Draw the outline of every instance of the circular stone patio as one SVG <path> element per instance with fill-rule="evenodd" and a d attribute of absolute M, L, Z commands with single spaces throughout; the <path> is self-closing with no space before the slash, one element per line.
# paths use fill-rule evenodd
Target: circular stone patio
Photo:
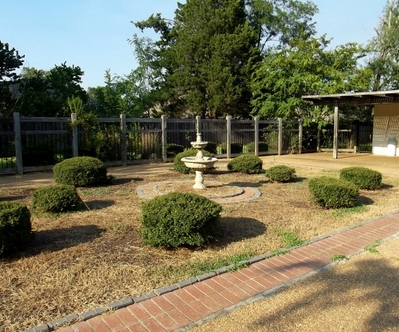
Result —
<path fill-rule="evenodd" d="M 193 180 L 188 181 L 171 181 L 153 182 L 137 187 L 137 194 L 144 199 L 150 199 L 156 196 L 163 195 L 172 192 L 186 192 L 195 193 L 206 197 L 221 204 L 233 203 L 249 201 L 257 199 L 262 194 L 258 189 L 253 187 L 243 186 L 224 184 L 218 181 L 206 181 L 206 189 L 193 189 Z"/>

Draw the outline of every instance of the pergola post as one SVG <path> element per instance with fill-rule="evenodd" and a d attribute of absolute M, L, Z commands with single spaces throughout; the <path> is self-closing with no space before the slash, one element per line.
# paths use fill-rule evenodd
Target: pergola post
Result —
<path fill-rule="evenodd" d="M 333 146 L 333 157 L 334 159 L 338 159 L 338 139 L 339 121 L 339 108 L 337 104 L 336 104 L 334 108 L 334 127 Z"/>

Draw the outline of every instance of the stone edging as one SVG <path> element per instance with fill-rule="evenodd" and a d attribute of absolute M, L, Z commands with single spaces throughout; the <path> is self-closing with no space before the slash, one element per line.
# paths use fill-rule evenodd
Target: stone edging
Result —
<path fill-rule="evenodd" d="M 278 255 L 287 253 L 293 250 L 319 241 L 341 233 L 355 228 L 363 226 L 377 220 L 399 213 L 399 209 L 389 214 L 371 219 L 322 236 L 309 240 L 298 246 L 281 249 L 275 252 L 271 252 L 253 257 L 247 260 L 240 261 L 235 265 L 231 265 L 220 268 L 214 271 L 190 278 L 174 284 L 157 289 L 152 293 L 132 298 L 127 298 L 105 305 L 105 307 L 97 308 L 91 310 L 83 313 L 70 315 L 30 329 L 23 332 L 47 332 L 54 331 L 56 327 L 65 324 L 72 324 L 80 321 L 84 321 L 103 314 L 107 312 L 123 308 L 133 304 L 141 302 L 173 291 L 228 272 L 235 268 L 238 265 L 244 265 L 248 266 L 255 263 Z M 268 291 L 269 295 L 275 293 L 283 288 L 293 284 L 297 281 L 302 280 L 319 272 L 328 270 L 340 262 L 332 262 L 327 265 L 310 272 L 303 276 L 292 280 L 285 284 L 276 287 Z M 399 235 L 399 232 L 389 237 L 381 240 L 381 244 Z M 351 258 L 365 251 L 364 249 L 360 249 L 347 257 Z"/>

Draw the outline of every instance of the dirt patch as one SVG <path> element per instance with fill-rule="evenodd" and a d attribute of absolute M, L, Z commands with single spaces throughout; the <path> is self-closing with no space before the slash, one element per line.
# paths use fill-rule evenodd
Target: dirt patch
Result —
<path fill-rule="evenodd" d="M 80 210 L 64 214 L 42 214 L 32 211 L 32 223 L 35 239 L 33 243 L 15 255 L 0 260 L 0 324 L 4 331 L 20 331 L 58 319 L 74 313 L 82 313 L 126 297 L 134 297 L 149 293 L 156 289 L 185 279 L 203 272 L 202 268 L 235 256 L 251 256 L 265 253 L 287 246 L 277 229 L 293 233 L 301 240 L 310 239 L 396 210 L 399 179 L 386 177 L 383 181 L 385 185 L 380 191 L 361 191 L 363 205 L 361 209 L 336 211 L 320 209 L 311 202 L 308 190 L 308 181 L 311 177 L 328 174 L 338 177 L 338 171 L 324 171 L 320 169 L 303 169 L 297 168 L 298 182 L 281 184 L 269 182 L 264 175 L 249 175 L 223 172 L 206 175 L 205 184 L 215 183 L 257 188 L 262 194 L 257 200 L 224 205 L 221 217 L 221 232 L 218 240 L 198 249 L 183 248 L 172 250 L 144 246 L 141 241 L 140 230 L 141 203 L 146 201 L 136 193 L 139 186 L 155 182 L 172 181 L 188 181 L 188 187 L 193 179 L 193 175 L 180 175 L 168 170 L 165 174 L 149 174 L 116 179 L 111 185 L 103 187 L 80 188 L 79 193 L 84 202 Z M 0 190 L 0 200 L 17 200 L 29 205 L 33 188 L 8 188 Z M 208 188 L 217 195 L 222 188 L 218 186 Z"/>

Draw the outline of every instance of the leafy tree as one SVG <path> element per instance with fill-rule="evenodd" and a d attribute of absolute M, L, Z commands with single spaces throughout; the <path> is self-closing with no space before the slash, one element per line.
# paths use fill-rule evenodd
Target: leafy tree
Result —
<path fill-rule="evenodd" d="M 88 99 L 86 91 L 80 86 L 81 82 L 81 78 L 84 73 L 79 66 L 67 66 L 65 62 L 59 66 L 56 66 L 48 71 L 38 70 L 34 68 L 24 68 L 21 77 L 22 94 L 19 103 L 17 107 L 19 112 L 25 116 L 70 116 L 70 111 L 68 105 L 68 98 L 76 97 L 81 99 L 84 105 Z"/>
<path fill-rule="evenodd" d="M 249 82 L 252 71 L 252 64 L 257 61 L 258 51 L 256 47 L 256 36 L 247 21 L 244 1 L 240 0 L 229 1 L 201 0 L 193 0 L 183 4 L 179 3 L 172 23 L 158 15 L 152 16 L 146 21 L 135 23 L 140 28 L 152 28 L 157 32 L 161 32 L 161 39 L 156 45 L 159 49 L 155 53 L 158 58 L 157 65 L 161 67 L 164 73 L 164 83 L 161 89 L 161 94 L 165 111 L 169 114 L 172 107 L 174 116 L 177 110 L 181 115 L 185 114 L 218 117 L 228 114 L 239 116 L 243 114 L 248 114 L 250 97 Z"/>
<path fill-rule="evenodd" d="M 257 35 L 257 45 L 263 55 L 267 54 L 271 48 L 287 44 L 290 40 L 307 37 L 308 38 L 315 34 L 315 24 L 312 20 L 313 16 L 318 12 L 317 7 L 311 1 L 285 0 L 247 0 L 248 21 L 255 30 Z"/>
<path fill-rule="evenodd" d="M 252 103 L 254 108 L 251 114 L 263 118 L 273 119 L 280 117 L 286 120 L 302 119 L 305 123 L 315 121 L 321 124 L 329 119 L 330 109 L 326 107 L 317 108 L 302 100 L 302 95 L 313 94 L 329 94 L 363 90 L 367 85 L 369 81 L 362 79 L 362 72 L 358 70 L 358 60 L 365 54 L 357 44 L 349 44 L 330 50 L 326 50 L 330 42 L 324 37 L 319 38 L 299 39 L 290 41 L 287 46 L 268 54 L 255 73 L 252 86 L 253 96 Z"/>
<path fill-rule="evenodd" d="M 398 45 L 399 35 L 399 0 L 388 0 L 382 14 L 379 26 L 375 29 L 376 35 L 369 44 L 371 55 L 367 67 L 372 72 L 371 87 L 370 87 L 372 91 L 396 89 L 399 89 L 399 49 Z"/>
<path fill-rule="evenodd" d="M 24 56 L 19 55 L 19 52 L 14 48 L 10 48 L 9 43 L 4 43 L 0 40 L 0 115 L 8 116 L 12 113 L 15 102 L 19 93 L 18 90 L 19 75 L 17 75 L 14 71 L 23 65 L 23 60 Z"/>

